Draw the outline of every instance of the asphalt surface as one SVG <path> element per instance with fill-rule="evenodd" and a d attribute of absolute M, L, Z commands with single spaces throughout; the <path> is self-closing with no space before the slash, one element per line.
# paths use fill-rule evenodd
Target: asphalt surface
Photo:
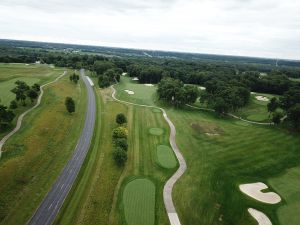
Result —
<path fill-rule="evenodd" d="M 86 115 L 85 124 L 73 154 L 67 164 L 54 184 L 28 223 L 30 225 L 51 225 L 54 221 L 76 178 L 78 174 L 86 156 L 90 146 L 93 134 L 95 121 L 96 107 L 95 97 L 94 92 L 92 87 L 85 76 L 83 68 L 80 72 L 81 78 L 84 82 L 87 88 L 88 97 L 88 101 Z"/>
<path fill-rule="evenodd" d="M 187 168 L 187 165 L 183 156 L 180 151 L 180 150 L 176 144 L 176 129 L 174 125 L 163 108 L 153 106 L 137 104 L 120 100 L 115 97 L 116 91 L 112 85 L 112 87 L 113 91 L 112 96 L 113 99 L 121 103 L 138 106 L 151 108 L 155 108 L 161 110 L 164 118 L 168 124 L 170 128 L 170 132 L 169 141 L 172 148 L 177 158 L 179 163 L 179 167 L 177 171 L 172 175 L 166 183 L 163 190 L 163 197 L 165 206 L 168 216 L 171 225 L 181 225 L 176 209 L 173 202 L 172 195 L 172 191 L 175 184 L 178 179 L 183 175 Z"/>

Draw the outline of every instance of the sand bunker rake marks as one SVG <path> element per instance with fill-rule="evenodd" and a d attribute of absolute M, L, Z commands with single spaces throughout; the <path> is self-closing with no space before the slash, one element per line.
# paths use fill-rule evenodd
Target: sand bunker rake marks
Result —
<path fill-rule="evenodd" d="M 161 128 L 150 128 L 149 131 L 149 133 L 153 135 L 158 136 L 162 135 L 164 132 L 165 131 Z"/>

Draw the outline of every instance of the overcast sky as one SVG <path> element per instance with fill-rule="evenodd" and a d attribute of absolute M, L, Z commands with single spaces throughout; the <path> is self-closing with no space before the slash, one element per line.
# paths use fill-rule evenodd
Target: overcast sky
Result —
<path fill-rule="evenodd" d="M 149 49 L 235 55 L 253 56 L 279 58 L 300 59 L 300 0 L 294 0 L 0 0 L 0 38 L 20 39 L 29 40 L 97 45 Z"/>

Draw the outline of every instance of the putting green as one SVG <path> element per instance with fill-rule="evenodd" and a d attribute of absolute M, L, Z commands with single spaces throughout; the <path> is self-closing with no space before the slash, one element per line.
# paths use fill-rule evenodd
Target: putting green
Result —
<path fill-rule="evenodd" d="M 162 167 L 167 168 L 174 168 L 177 164 L 175 157 L 172 150 L 169 146 L 163 145 L 158 145 L 157 148 L 157 156 L 158 162 Z"/>
<path fill-rule="evenodd" d="M 155 225 L 155 185 L 148 179 L 144 178 L 142 179 L 136 179 L 128 183 L 125 188 L 123 193 L 123 197 L 124 211 L 126 221 L 128 225 L 141 225 L 139 224 L 148 225 Z"/>
<path fill-rule="evenodd" d="M 161 128 L 150 128 L 149 131 L 150 134 L 158 136 L 163 134 L 164 132 L 165 131 Z"/>

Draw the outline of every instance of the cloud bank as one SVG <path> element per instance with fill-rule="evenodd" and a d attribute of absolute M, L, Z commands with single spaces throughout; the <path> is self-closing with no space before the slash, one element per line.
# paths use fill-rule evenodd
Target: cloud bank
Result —
<path fill-rule="evenodd" d="M 1 0 L 0 5 L 0 38 L 6 38 L 69 43 L 88 44 L 108 46 L 193 52 L 218 54 L 239 55 L 278 58 L 300 59 L 300 1 L 294 0 L 287 0 L 283 1 L 273 0 L 156 0 L 149 1 L 143 0 L 66 0 L 62 1 L 56 0 Z"/>

